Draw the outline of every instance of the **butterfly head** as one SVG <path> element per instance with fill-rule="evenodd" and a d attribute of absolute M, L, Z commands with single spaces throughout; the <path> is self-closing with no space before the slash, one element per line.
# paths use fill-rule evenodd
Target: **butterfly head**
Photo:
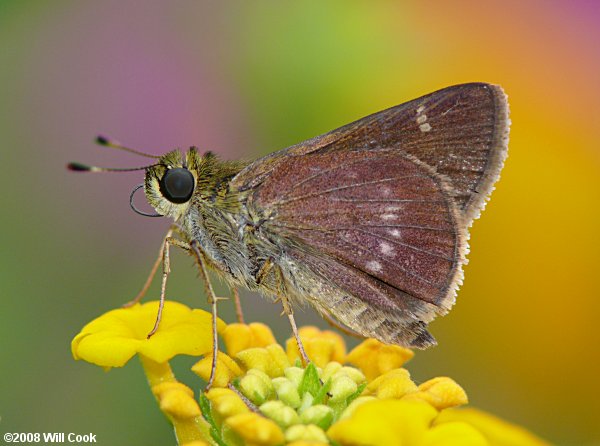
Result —
<path fill-rule="evenodd" d="M 150 205 L 161 215 L 177 220 L 187 212 L 193 200 L 194 193 L 196 189 L 204 156 L 200 156 L 196 148 L 192 148 L 185 154 L 178 150 L 169 152 L 159 158 L 159 162 L 147 168 L 144 183 L 145 194 Z"/>

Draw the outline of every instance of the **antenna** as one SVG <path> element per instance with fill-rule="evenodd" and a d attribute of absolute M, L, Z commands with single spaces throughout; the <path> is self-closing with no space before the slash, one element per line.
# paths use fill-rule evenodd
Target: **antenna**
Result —
<path fill-rule="evenodd" d="M 91 172 L 95 173 L 102 172 L 125 172 L 132 171 L 145 170 L 152 167 L 160 165 L 161 164 L 155 164 L 133 168 L 110 168 L 93 166 L 87 165 L 80 163 L 75 162 L 71 162 L 67 164 L 67 169 L 77 172 Z"/>
<path fill-rule="evenodd" d="M 100 145 L 117 149 L 125 151 L 142 156 L 155 159 L 160 158 L 160 156 L 148 154 L 134 149 L 129 148 L 114 140 L 110 140 L 110 139 L 100 135 L 96 137 L 96 143 Z"/>
<path fill-rule="evenodd" d="M 96 173 L 101 172 L 125 172 L 143 170 L 162 164 L 159 163 L 135 168 L 112 168 L 93 166 L 88 165 L 76 162 L 71 162 L 67 164 L 67 169 L 77 172 L 92 172 Z M 119 143 L 113 140 L 111 140 L 103 136 L 96 136 L 96 143 L 100 145 L 126 151 L 138 155 L 155 159 L 159 159 L 160 156 L 148 154 L 137 150 L 126 147 Z"/>

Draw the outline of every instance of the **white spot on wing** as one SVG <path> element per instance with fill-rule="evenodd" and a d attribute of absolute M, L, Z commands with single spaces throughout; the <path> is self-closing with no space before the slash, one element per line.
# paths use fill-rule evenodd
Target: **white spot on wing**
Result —
<path fill-rule="evenodd" d="M 382 214 L 381 217 L 382 220 L 394 220 L 398 218 L 399 217 L 395 214 L 391 214 L 387 213 L 386 214 Z"/>
<path fill-rule="evenodd" d="M 388 212 L 395 212 L 400 211 L 402 210 L 402 206 L 396 205 L 392 206 L 389 206 L 385 207 L 385 211 Z"/>
<path fill-rule="evenodd" d="M 380 251 L 385 255 L 392 255 L 394 252 L 394 248 L 388 243 L 384 242 L 380 242 Z"/>
<path fill-rule="evenodd" d="M 400 230 L 396 229 L 392 229 L 388 231 L 393 236 L 397 238 L 399 238 L 401 237 L 401 233 Z"/>
<path fill-rule="evenodd" d="M 420 131 L 423 132 L 428 132 L 432 129 L 431 125 L 427 122 L 427 115 L 423 114 L 424 108 L 425 110 L 424 106 L 421 106 L 417 108 L 416 113 L 417 113 L 416 122 L 419 126 Z"/>
<path fill-rule="evenodd" d="M 369 271 L 377 273 L 382 271 L 382 265 L 377 261 L 369 261 L 366 263 L 366 267 Z"/>

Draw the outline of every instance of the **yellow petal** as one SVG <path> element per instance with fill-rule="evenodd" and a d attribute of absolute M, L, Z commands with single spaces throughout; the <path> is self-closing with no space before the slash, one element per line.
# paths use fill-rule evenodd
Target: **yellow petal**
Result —
<path fill-rule="evenodd" d="M 463 405 L 468 403 L 468 399 L 464 390 L 453 379 L 446 377 L 438 377 L 427 381 L 419 386 L 417 392 L 407 394 L 403 399 L 420 399 L 430 404 L 434 407 L 439 410 Z"/>
<path fill-rule="evenodd" d="M 275 422 L 259 415 L 253 412 L 247 412 L 227 418 L 225 422 L 232 430 L 245 440 L 246 444 L 258 446 L 275 446 L 283 443 L 285 439 L 282 431 Z"/>
<path fill-rule="evenodd" d="M 277 343 L 270 329 L 267 325 L 260 323 L 242 324 L 238 323 L 234 323 L 228 325 L 222 333 L 229 356 L 234 356 L 240 351 L 256 347 L 265 347 Z"/>
<path fill-rule="evenodd" d="M 206 442 L 199 440 L 196 440 L 182 444 L 182 446 L 210 446 L 210 444 Z"/>
<path fill-rule="evenodd" d="M 366 390 L 366 394 L 375 394 L 379 399 L 390 398 L 401 398 L 407 394 L 417 391 L 417 385 L 411 380 L 409 372 L 405 369 L 397 369 L 391 370 L 378 377 L 367 385 Z"/>
<path fill-rule="evenodd" d="M 426 403 L 413 401 L 391 400 L 376 400 L 359 405 L 350 416 L 339 421 L 331 426 L 327 432 L 328 436 L 342 446 L 355 446 L 359 445 L 382 446 L 417 445 L 423 440 L 432 420 L 437 416 L 437 411 Z"/>
<path fill-rule="evenodd" d="M 241 375 L 243 372 L 236 362 L 226 354 L 219 351 L 217 355 L 217 363 L 213 385 L 215 387 L 226 387 L 229 382 L 236 377 Z M 206 381 L 209 380 L 212 368 L 212 352 L 193 365 L 191 370 Z"/>
<path fill-rule="evenodd" d="M 285 353 L 280 345 L 276 344 L 272 344 L 264 348 L 252 348 L 239 352 L 236 357 L 246 369 L 257 369 L 262 371 L 272 378 L 283 376 L 284 370 L 290 366 L 289 362 Z"/>
<path fill-rule="evenodd" d="M 212 388 L 206 395 L 209 400 L 210 399 L 212 412 L 217 415 L 223 420 L 235 415 L 249 412 L 247 405 L 242 400 L 237 393 L 230 389 L 226 388 Z"/>
<path fill-rule="evenodd" d="M 185 419 L 198 417 L 201 413 L 198 405 L 194 398 L 194 394 L 193 390 L 184 384 L 176 381 L 165 382 L 152 386 L 152 391 L 158 400 L 161 410 L 165 413 L 175 418 Z"/>
<path fill-rule="evenodd" d="M 138 352 L 157 362 L 166 362 L 177 354 L 200 355 L 212 350 L 211 315 L 203 310 L 193 310 L 182 304 L 172 301 L 166 301 L 158 331 L 149 340 L 147 336 L 155 322 L 158 310 L 158 301 L 137 304 L 129 308 L 120 308 L 106 313 L 87 324 L 73 340 L 71 345 L 73 357 L 104 367 L 121 367 Z M 226 325 L 218 319 L 218 328 L 221 332 Z"/>
<path fill-rule="evenodd" d="M 350 417 L 354 412 L 356 408 L 365 403 L 370 401 L 374 401 L 377 399 L 373 396 L 360 396 L 350 403 L 343 412 L 339 419 L 342 419 Z"/>
<path fill-rule="evenodd" d="M 492 446 L 481 433 L 467 423 L 457 422 L 452 422 L 435 426 L 426 433 L 423 440 L 422 446 Z"/>
<path fill-rule="evenodd" d="M 403 364 L 412 358 L 414 354 L 411 350 L 395 345 L 386 345 L 374 339 L 367 339 L 352 350 L 347 356 L 346 361 L 355 365 L 361 369 L 369 381 L 384 373 L 394 369 L 400 368 Z"/>
<path fill-rule="evenodd" d="M 194 393 L 192 389 L 186 385 L 182 383 L 175 381 L 165 382 L 152 386 L 152 391 L 155 396 L 159 399 L 163 397 L 166 393 L 174 391 L 181 391 L 187 394 L 188 396 L 193 397 Z"/>
<path fill-rule="evenodd" d="M 175 418 L 185 419 L 194 418 L 200 416 L 201 412 L 198 404 L 192 396 L 190 396 L 188 392 L 180 389 L 172 389 L 168 391 L 162 392 L 159 401 L 160 409 L 165 413 L 170 415 Z"/>
<path fill-rule="evenodd" d="M 306 353 L 312 362 L 319 367 L 325 367 L 330 361 L 344 362 L 346 354 L 346 348 L 343 338 L 338 334 L 332 331 L 326 330 L 322 331 L 315 327 L 307 326 L 299 329 L 299 334 Z M 297 344 L 295 338 L 289 338 L 286 343 L 286 349 L 289 360 L 292 364 L 300 357 Z"/>
<path fill-rule="evenodd" d="M 282 347 L 278 344 L 273 344 L 266 347 L 271 359 L 270 367 L 265 371 L 271 378 L 280 377 L 284 375 L 284 370 L 291 366 L 291 365 L 285 352 Z"/>
<path fill-rule="evenodd" d="M 458 409 L 449 409 L 441 411 L 433 424 L 442 426 L 441 425 L 452 422 L 463 422 L 469 424 L 483 434 L 483 435 L 492 446 L 550 446 L 550 444 L 521 427 L 500 419 L 492 415 L 474 408 L 462 408 Z"/>
<path fill-rule="evenodd" d="M 290 442 L 297 441 L 306 441 L 308 442 L 313 441 L 321 443 L 327 441 L 327 437 L 324 431 L 319 427 L 313 424 L 303 425 L 304 424 L 299 424 L 290 427 L 286 429 L 285 436 L 286 441 Z"/>
<path fill-rule="evenodd" d="M 310 441 L 298 440 L 300 441 L 295 441 L 289 442 L 285 445 L 288 446 L 330 446 L 330 443 L 326 442 L 314 441 Z"/>

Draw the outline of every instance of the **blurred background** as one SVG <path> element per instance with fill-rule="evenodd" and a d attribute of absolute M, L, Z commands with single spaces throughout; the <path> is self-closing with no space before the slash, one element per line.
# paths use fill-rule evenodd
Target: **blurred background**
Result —
<path fill-rule="evenodd" d="M 325 132 L 366 115 L 456 83 L 481 80 L 502 85 L 510 97 L 512 125 L 509 158 L 489 206 L 472 229 L 466 279 L 453 312 L 430 325 L 440 346 L 418 354 L 407 367 L 418 382 L 438 375 L 450 375 L 466 388 L 472 404 L 523 426 L 560 445 L 600 445 L 600 379 L 599 281 L 600 225 L 600 82 L 600 3 L 593 1 L 291 2 L 103 1 L 1 1 L 0 6 L 0 199 L 2 215 L 0 222 L 0 427 L 3 432 L 95 432 L 100 444 L 172 444 L 172 431 L 156 407 L 137 360 L 111 372 L 71 359 L 70 340 L 86 322 L 132 298 L 144 282 L 169 222 L 137 216 L 128 207 L 130 189 L 141 182 L 142 174 L 76 175 L 63 168 L 71 160 L 118 167 L 144 165 L 145 159 L 93 145 L 98 132 L 154 154 L 194 145 L 227 158 L 254 158 Z M 194 306 L 207 307 L 191 259 L 176 252 L 167 296 Z M 269 323 L 283 341 L 290 331 L 278 308 L 247 292 L 242 296 L 248 319 Z M 194 358 L 177 358 L 175 366 L 184 379 L 197 383 L 187 370 Z M 299 313 L 300 322 L 327 326 L 309 310 Z M 226 321 L 234 321 L 232 304 L 224 303 L 221 314 Z M 149 298 L 159 297 L 156 283 Z"/>

